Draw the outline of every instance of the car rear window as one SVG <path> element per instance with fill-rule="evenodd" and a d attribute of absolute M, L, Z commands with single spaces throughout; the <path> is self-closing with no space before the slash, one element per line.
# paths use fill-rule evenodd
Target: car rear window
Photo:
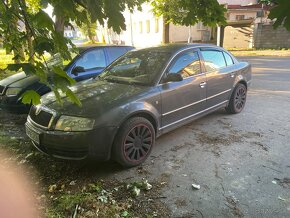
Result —
<path fill-rule="evenodd" d="M 209 50 L 204 50 L 206 51 L 201 51 L 204 60 L 206 71 L 213 71 L 227 66 L 226 63 L 223 53 L 221 51 Z"/>
<path fill-rule="evenodd" d="M 233 60 L 231 56 L 225 52 L 223 52 L 227 65 L 228 66 L 233 65 L 234 64 Z"/>

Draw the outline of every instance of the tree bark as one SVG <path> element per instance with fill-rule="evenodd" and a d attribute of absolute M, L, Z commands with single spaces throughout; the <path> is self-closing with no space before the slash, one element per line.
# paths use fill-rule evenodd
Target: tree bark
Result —
<path fill-rule="evenodd" d="M 65 20 L 64 16 L 60 15 L 56 15 L 55 28 L 55 30 L 63 35 L 64 33 L 64 24 Z"/>
<path fill-rule="evenodd" d="M 170 24 L 168 23 L 166 18 L 164 18 L 163 23 L 163 43 L 165 44 L 169 43 L 169 38 Z"/>

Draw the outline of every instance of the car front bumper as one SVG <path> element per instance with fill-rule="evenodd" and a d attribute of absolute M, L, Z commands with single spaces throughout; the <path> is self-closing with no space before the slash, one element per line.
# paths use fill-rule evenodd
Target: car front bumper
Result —
<path fill-rule="evenodd" d="M 69 132 L 57 131 L 45 130 L 38 127 L 34 124 L 28 121 L 25 125 L 27 134 L 32 141 L 35 147 L 40 151 L 50 156 L 63 159 L 79 160 L 88 158 L 92 158 L 104 161 L 109 159 L 111 155 L 111 149 L 113 142 L 114 137 L 117 130 L 117 127 L 110 127 L 98 128 L 90 131 L 80 132 Z"/>
<path fill-rule="evenodd" d="M 1 95 L 0 98 L 0 108 L 11 113 L 17 113 L 19 114 L 28 113 L 30 108 L 30 105 L 26 105 L 19 102 L 19 96 L 14 96 L 10 97 L 3 95 Z"/>

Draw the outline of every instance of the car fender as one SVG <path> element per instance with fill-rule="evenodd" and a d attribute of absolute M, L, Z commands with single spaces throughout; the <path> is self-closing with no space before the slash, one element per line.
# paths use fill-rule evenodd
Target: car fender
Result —
<path fill-rule="evenodd" d="M 134 102 L 125 106 L 123 109 L 125 109 L 126 113 L 126 114 L 123 118 L 119 120 L 118 124 L 118 128 L 119 127 L 127 120 L 131 117 L 139 116 L 138 115 L 138 114 L 142 115 L 147 115 L 154 119 L 156 130 L 158 130 L 160 126 L 160 114 L 157 109 L 157 108 L 152 105 L 151 103 L 147 102 Z"/>

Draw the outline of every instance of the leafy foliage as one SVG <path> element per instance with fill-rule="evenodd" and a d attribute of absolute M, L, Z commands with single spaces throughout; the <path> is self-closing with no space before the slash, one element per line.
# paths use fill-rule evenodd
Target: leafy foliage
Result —
<path fill-rule="evenodd" d="M 34 90 L 30 90 L 26 92 L 25 95 L 22 95 L 22 102 L 25 104 L 31 104 L 36 105 L 40 104 L 40 95 L 36 92 Z"/>
<path fill-rule="evenodd" d="M 167 22 L 171 22 L 178 25 L 187 25 L 185 26 L 193 25 L 200 21 L 204 23 L 204 25 L 210 26 L 214 26 L 217 24 L 225 24 L 226 20 L 224 15 L 227 10 L 215 0 L 156 0 L 151 2 L 154 9 L 155 14 L 159 16 L 163 15 L 163 16 Z"/>
<path fill-rule="evenodd" d="M 71 22 L 81 25 L 89 21 L 93 23 L 97 21 L 101 24 L 107 23 L 109 28 L 112 27 L 114 31 L 119 32 L 126 28 L 124 18 L 122 12 L 128 8 L 132 11 L 135 6 L 139 7 L 146 0 L 116 0 L 112 1 L 106 0 L 13 0 L 0 0 L 0 37 L 7 54 L 13 53 L 16 65 L 11 65 L 5 70 L 21 70 L 30 75 L 35 75 L 39 77 L 41 82 L 47 85 L 55 94 L 57 99 L 60 101 L 60 91 L 66 94 L 70 100 L 81 106 L 81 103 L 69 87 L 75 82 L 59 67 L 50 68 L 46 62 L 44 55 L 48 53 L 52 56 L 58 52 L 64 61 L 72 59 L 69 51 L 69 47 L 74 47 L 70 40 L 63 37 L 63 29 L 65 25 L 71 26 Z M 31 103 L 36 104 L 40 102 L 40 96 L 35 92 L 29 91 L 23 94 L 23 103 Z M 46 14 L 44 10 L 49 4 L 53 6 L 53 14 L 56 18 L 56 23 Z M 29 63 L 23 63 L 26 61 L 25 57 L 28 57 Z"/>
<path fill-rule="evenodd" d="M 276 4 L 275 5 L 270 11 L 269 18 L 271 19 L 275 19 L 274 26 L 274 28 L 276 28 L 280 26 L 284 26 L 289 32 L 290 30 L 290 16 L 289 12 L 290 8 L 290 1 L 288 0 L 276 0 L 272 2 Z"/>

